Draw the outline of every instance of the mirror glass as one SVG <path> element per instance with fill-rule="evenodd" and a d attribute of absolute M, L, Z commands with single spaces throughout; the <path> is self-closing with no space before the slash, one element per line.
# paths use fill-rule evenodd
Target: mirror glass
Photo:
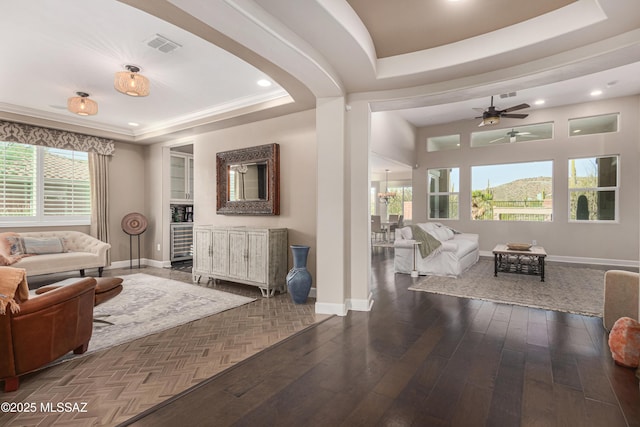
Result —
<path fill-rule="evenodd" d="M 261 162 L 232 164 L 228 166 L 229 174 L 229 186 L 228 201 L 253 200 L 267 200 L 268 196 L 268 185 L 267 164 L 266 160 Z"/>
<path fill-rule="evenodd" d="M 217 153 L 216 163 L 217 205 L 217 213 L 225 215 L 279 215 L 279 182 L 280 178 L 279 169 L 279 144 L 270 144 Z"/>

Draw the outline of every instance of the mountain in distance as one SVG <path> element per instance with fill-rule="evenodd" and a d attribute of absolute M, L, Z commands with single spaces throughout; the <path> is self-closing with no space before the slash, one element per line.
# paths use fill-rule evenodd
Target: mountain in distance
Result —
<path fill-rule="evenodd" d="M 508 200 L 516 201 L 531 200 L 539 200 L 538 195 L 544 194 L 544 198 L 551 198 L 553 183 L 551 177 L 537 177 L 533 178 L 526 178 L 520 179 L 494 187 L 488 188 L 493 194 L 493 200 L 497 201 Z"/>

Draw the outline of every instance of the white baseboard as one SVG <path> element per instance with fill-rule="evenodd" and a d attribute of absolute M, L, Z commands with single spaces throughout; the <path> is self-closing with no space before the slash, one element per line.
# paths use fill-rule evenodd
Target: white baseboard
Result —
<path fill-rule="evenodd" d="M 371 292 L 367 299 L 348 299 L 342 304 L 333 304 L 316 302 L 315 308 L 315 312 L 319 314 L 329 314 L 342 316 L 346 316 L 349 310 L 358 311 L 371 311 L 374 302 Z"/>
<path fill-rule="evenodd" d="M 370 293 L 367 299 L 348 299 L 346 303 L 349 310 L 360 311 L 371 311 L 374 302 L 372 293 Z"/>
<path fill-rule="evenodd" d="M 347 305 L 343 303 L 344 304 L 340 304 L 320 303 L 316 302 L 315 307 L 315 312 L 319 314 L 325 314 L 342 316 L 346 316 L 347 312 L 348 312 Z"/>
<path fill-rule="evenodd" d="M 640 262 L 637 260 L 622 260 L 612 259 L 594 258 L 582 257 L 560 256 L 548 255 L 545 261 L 556 262 L 560 262 L 576 264 L 605 265 L 606 266 L 633 267 L 637 268 L 640 267 Z M 479 251 L 480 256 L 493 258 L 493 252 L 485 251 Z"/>
<path fill-rule="evenodd" d="M 140 266 L 148 266 L 160 268 L 170 268 L 172 262 L 168 261 L 150 260 L 152 259 L 140 258 Z M 138 260 L 134 259 L 132 263 L 128 260 L 118 261 L 112 262 L 110 266 L 104 269 L 128 268 L 132 265 L 134 269 L 138 267 Z"/>

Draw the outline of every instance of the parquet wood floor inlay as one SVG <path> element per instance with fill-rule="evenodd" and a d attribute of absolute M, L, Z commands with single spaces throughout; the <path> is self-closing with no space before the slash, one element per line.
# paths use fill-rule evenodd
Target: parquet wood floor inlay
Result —
<path fill-rule="evenodd" d="M 21 377 L 19 391 L 1 394 L 0 402 L 33 403 L 38 410 L 34 412 L 0 413 L 0 426 L 112 426 L 124 421 L 210 377 L 313 324 L 328 317 L 315 314 L 313 299 L 302 305 L 292 304 L 289 294 L 279 294 L 271 298 L 261 298 L 259 288 L 219 282 L 202 285 L 224 291 L 257 298 L 254 302 L 156 334 L 85 356 Z M 191 283 L 191 275 L 186 272 L 148 267 L 140 269 L 117 269 L 105 271 L 105 275 L 114 276 L 139 272 Z M 60 402 L 86 404 L 85 412 L 53 412 L 46 406 L 49 402 L 55 405 Z M 32 280 L 30 286 L 44 284 Z"/>

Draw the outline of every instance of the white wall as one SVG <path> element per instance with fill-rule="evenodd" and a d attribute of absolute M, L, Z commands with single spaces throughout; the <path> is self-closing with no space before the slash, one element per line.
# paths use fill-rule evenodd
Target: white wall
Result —
<path fill-rule="evenodd" d="M 446 222 L 454 228 L 480 234 L 480 251 L 491 251 L 496 244 L 512 241 L 527 242 L 535 239 L 539 245 L 543 245 L 550 256 L 571 261 L 598 262 L 605 260 L 609 262 L 636 265 L 639 258 L 639 229 L 638 210 L 640 205 L 638 188 L 640 163 L 638 153 L 639 142 L 638 121 L 640 116 L 639 97 L 633 96 L 549 109 L 531 111 L 526 120 L 505 120 L 501 126 L 507 131 L 513 126 L 554 121 L 554 138 L 550 140 L 498 145 L 486 147 L 470 148 L 470 133 L 478 130 L 477 121 L 464 121 L 422 128 L 418 130 L 417 147 L 419 168 L 413 171 L 414 221 L 425 221 L 427 217 L 426 192 L 426 172 L 427 168 L 460 167 L 460 219 Z M 535 160 L 553 160 L 553 222 L 533 222 L 470 221 L 470 166 L 524 162 Z M 568 195 L 567 182 L 569 158 L 605 155 L 620 154 L 619 223 L 569 223 L 568 218 Z M 568 138 L 568 119 L 617 112 L 621 115 L 619 132 Z M 446 135 L 461 133 L 461 149 L 426 153 L 426 137 Z"/>
<path fill-rule="evenodd" d="M 315 110 L 312 110 L 199 135 L 193 138 L 194 162 L 194 221 L 196 225 L 281 227 L 288 228 L 289 244 L 299 244 L 311 246 L 308 261 L 308 267 L 315 280 L 316 274 L 316 197 L 317 182 Z M 240 216 L 220 215 L 216 214 L 216 153 L 229 150 L 261 145 L 277 142 L 280 146 L 280 216 Z M 292 259 L 289 253 L 289 268 L 292 264 Z"/>

